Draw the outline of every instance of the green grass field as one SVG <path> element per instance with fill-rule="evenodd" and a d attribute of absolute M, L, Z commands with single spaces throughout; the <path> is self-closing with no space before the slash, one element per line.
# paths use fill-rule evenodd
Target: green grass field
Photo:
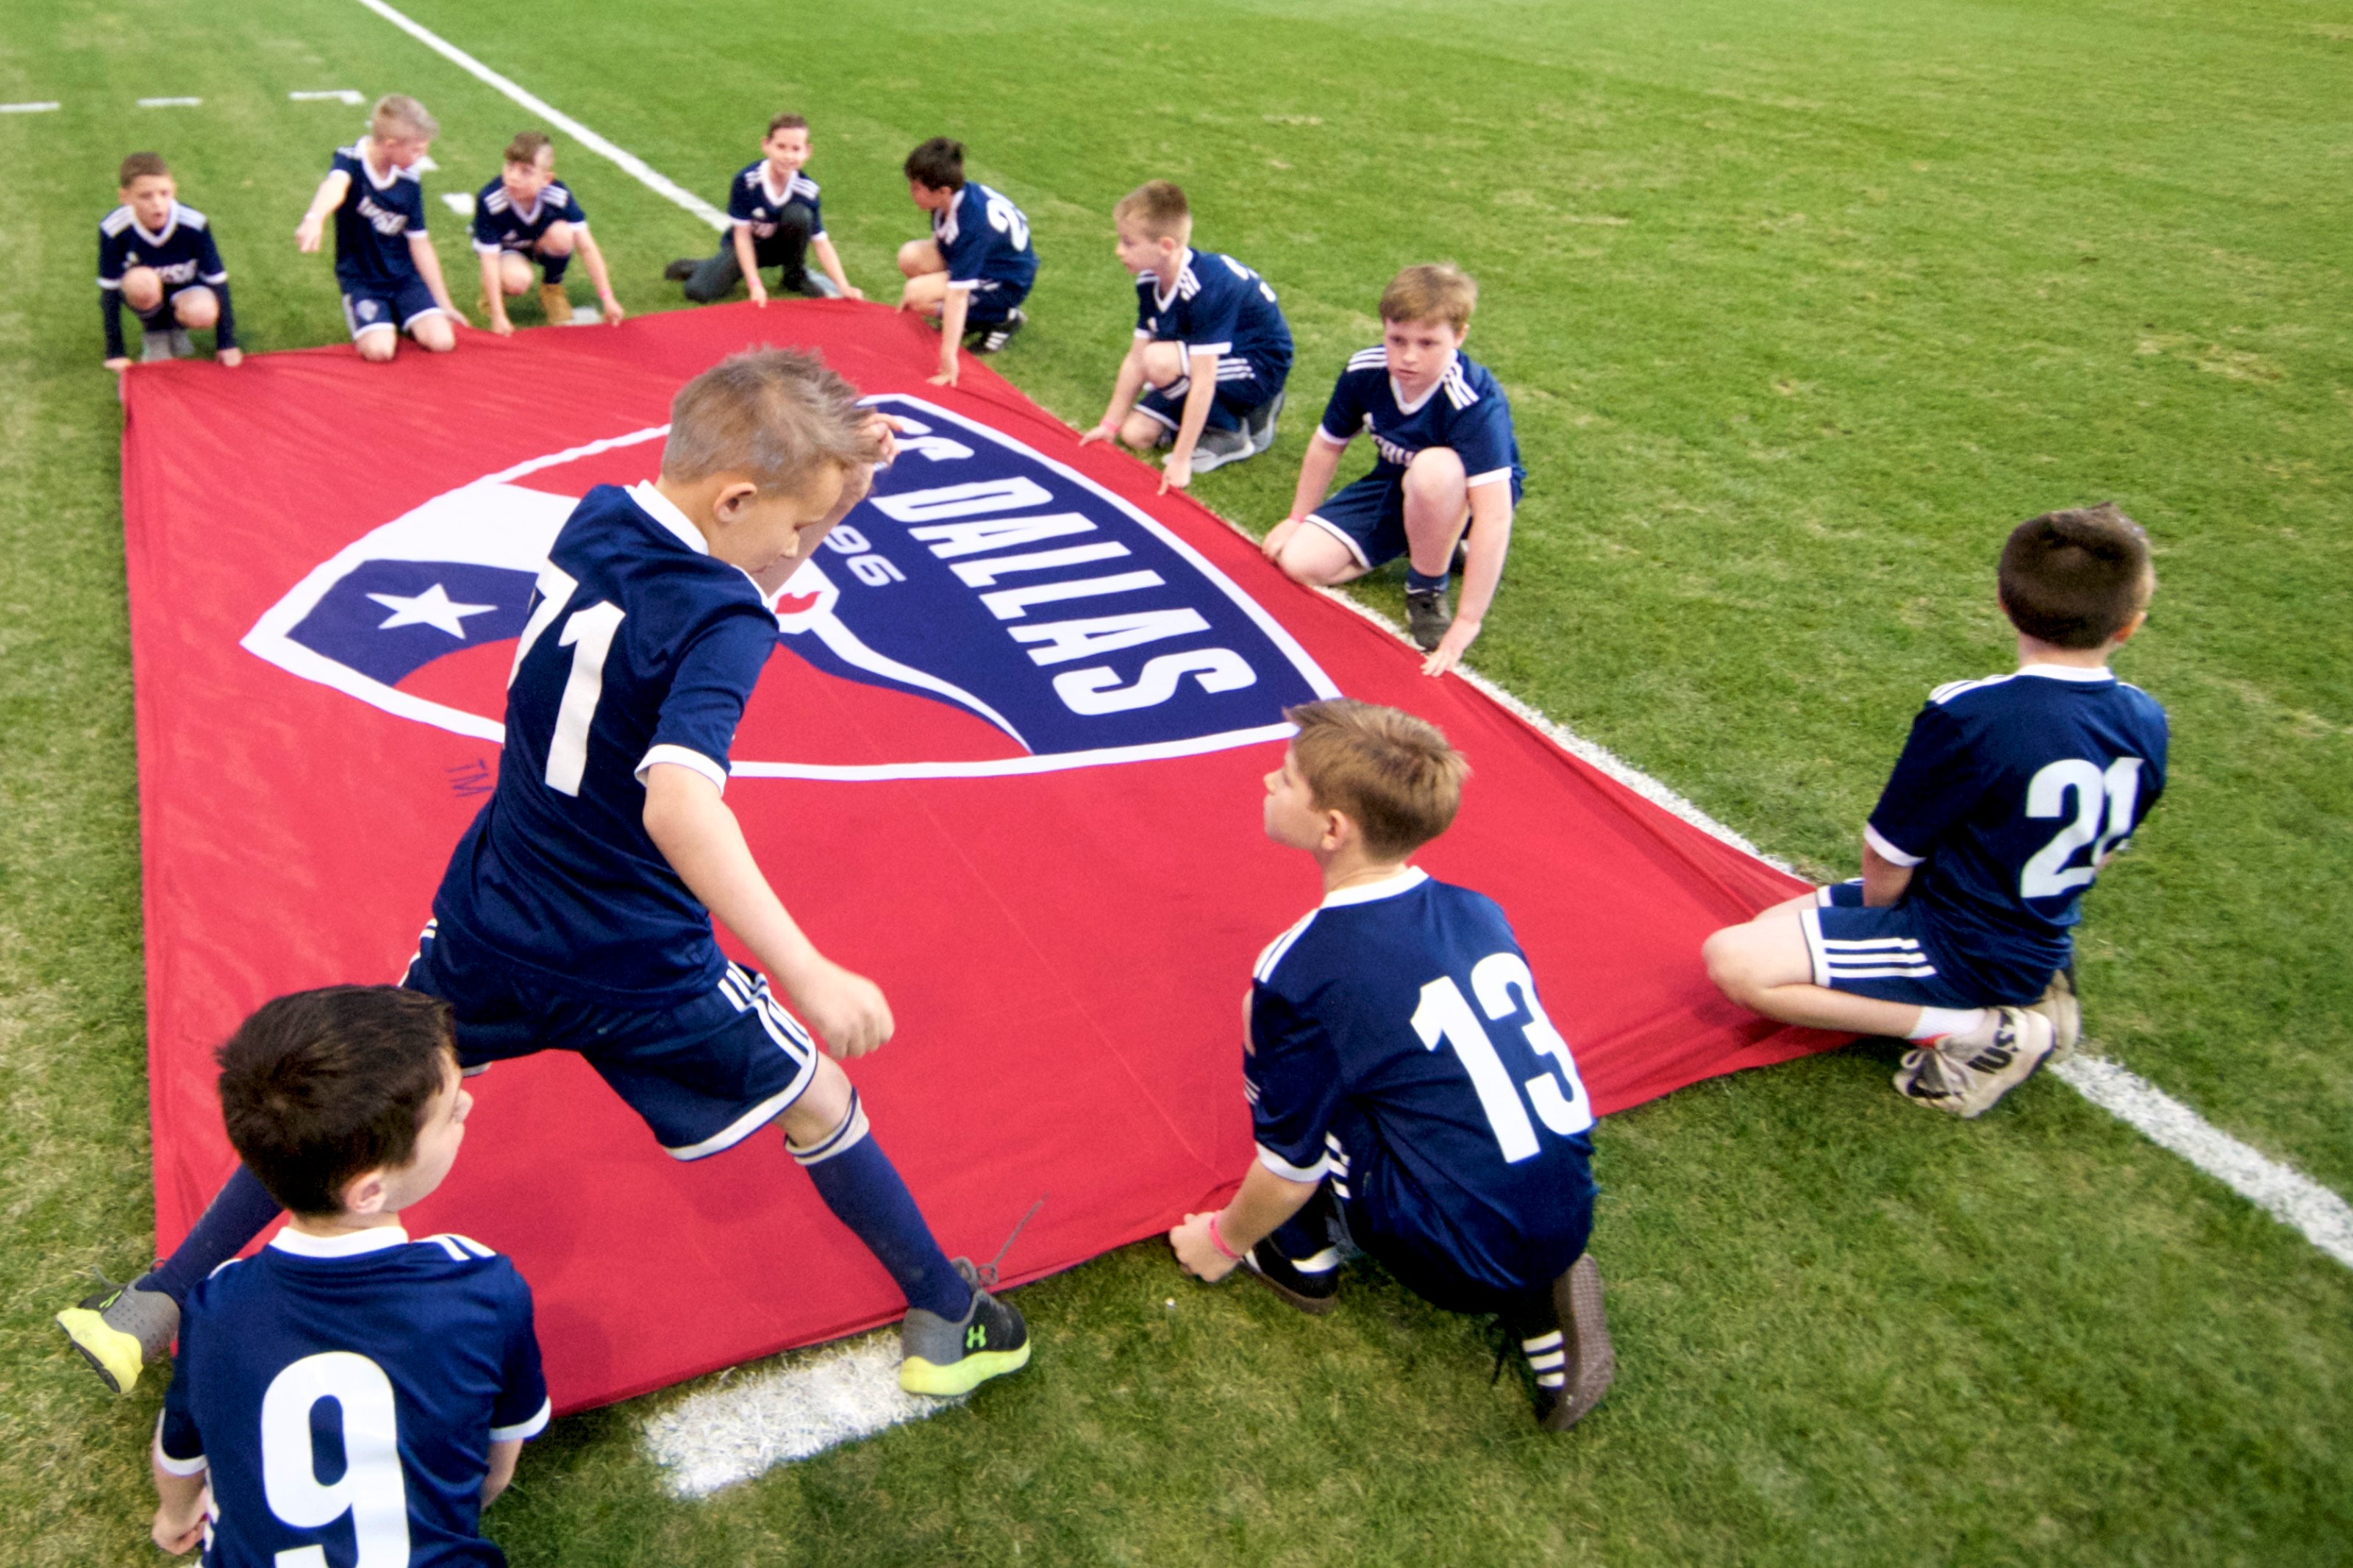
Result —
<path fill-rule="evenodd" d="M 1293 412 L 1274 455 L 1199 480 L 1201 499 L 1253 530 L 1282 516 L 1312 414 L 1397 266 L 1451 257 L 1485 286 L 1470 350 L 1504 380 L 1532 473 L 1507 584 L 1472 665 L 1809 870 L 1851 874 L 1859 830 L 1915 707 L 1936 682 L 2007 668 L 1990 570 L 2003 530 L 2039 510 L 2116 498 L 2155 535 L 2162 583 L 2150 626 L 2120 663 L 2173 714 L 2173 784 L 2153 824 L 2090 900 L 2082 965 L 2097 1046 L 2265 1152 L 2353 1190 L 2353 317 L 2342 213 L 2353 145 L 2353 3 L 2330 0 L 2159 8 L 2105 0 L 1690 0 L 1689 4 L 1215 0 L 1172 13 L 1068 0 L 979 0 L 933 15 L 732 1 L 489 9 L 415 0 L 409 14 L 680 181 L 715 197 L 778 107 L 811 116 L 829 226 L 855 280 L 881 294 L 917 218 L 896 172 L 909 145 L 947 132 L 1031 216 L 1044 266 L 1029 330 L 998 367 L 1063 416 L 1092 423 L 1129 334 L 1129 284 L 1110 256 L 1110 203 L 1154 174 L 1189 188 L 1206 246 L 1240 254 L 1279 287 L 1302 350 Z M 1261 1291 L 1199 1289 L 1145 1244 L 1022 1291 L 1040 1348 L 1032 1370 L 955 1411 L 693 1503 L 670 1500 L 638 1445 L 646 1401 L 557 1423 L 488 1526 L 516 1563 L 2316 1563 L 2353 1560 L 2353 1278 L 2291 1232 L 2046 1079 L 1977 1125 L 1923 1116 L 1887 1092 L 1884 1063 L 1858 1051 L 1703 1085 L 1603 1125 L 1598 1236 L 1622 1370 L 1611 1399 L 1571 1437 L 1540 1436 L 1480 1330 L 1360 1276 L 1336 1315 L 1313 1325 Z M 290 231 L 355 110 L 290 90 L 412 91 L 443 120 L 435 195 L 486 181 L 524 112 L 350 0 L 202 6 L 16 4 L 0 42 L 0 100 L 62 102 L 0 123 L 0 1556 L 16 1564 L 143 1563 L 154 1387 L 110 1401 L 47 1326 L 93 1268 L 135 1273 L 151 1247 L 135 789 L 112 379 L 100 369 L 91 240 L 124 151 L 159 146 L 222 237 L 250 351 L 342 340 L 328 260 L 295 255 Z M 674 306 L 660 264 L 712 244 L 700 224 L 596 157 L 562 153 L 632 311 Z M 462 305 L 474 265 L 437 199 L 433 226 Z M 1361 591 L 1394 612 L 1395 569 Z"/>

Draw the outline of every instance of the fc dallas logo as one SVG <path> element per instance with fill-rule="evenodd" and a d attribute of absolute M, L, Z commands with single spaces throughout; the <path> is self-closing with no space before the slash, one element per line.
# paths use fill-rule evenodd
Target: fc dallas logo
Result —
<path fill-rule="evenodd" d="M 797 658 L 772 661 L 735 744 L 734 774 L 848 779 L 982 776 L 1183 755 L 1254 742 L 1286 733 L 1282 709 L 1337 690 L 1291 637 L 1222 574 L 1149 515 L 1019 441 L 919 399 L 892 394 L 866 401 L 907 421 L 901 458 L 778 598 L 780 645 Z M 241 646 L 268 661 L 407 720 L 500 741 L 507 654 L 473 656 L 520 635 L 533 581 L 565 516 L 590 483 L 653 476 L 665 427 L 654 427 L 521 464 L 452 490 L 373 531 L 312 572 L 260 617 Z"/>

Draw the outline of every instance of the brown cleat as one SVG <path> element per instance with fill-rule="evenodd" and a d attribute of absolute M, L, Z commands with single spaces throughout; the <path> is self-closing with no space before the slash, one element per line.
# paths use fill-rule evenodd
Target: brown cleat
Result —
<path fill-rule="evenodd" d="M 543 282 L 539 287 L 538 295 L 547 323 L 557 325 L 569 325 L 574 320 L 574 308 L 565 290 L 560 284 Z"/>
<path fill-rule="evenodd" d="M 1607 1327 L 1602 1282 L 1597 1265 L 1588 1252 L 1552 1285 L 1551 1302 L 1557 1327 L 1523 1341 L 1523 1349 L 1538 1378 L 1535 1411 L 1540 1428 L 1563 1432 L 1574 1426 L 1600 1402 L 1615 1380 L 1615 1354 Z M 1556 1386 L 1544 1382 L 1547 1373 L 1558 1373 L 1562 1381 Z"/>
<path fill-rule="evenodd" d="M 2080 999 L 2074 985 L 2072 964 L 2055 972 L 2046 991 L 2036 1002 L 2028 1005 L 2028 1010 L 2041 1014 L 2052 1023 L 2054 1037 L 2046 1065 L 2055 1064 L 2069 1058 L 2081 1037 L 2082 1016 Z"/>

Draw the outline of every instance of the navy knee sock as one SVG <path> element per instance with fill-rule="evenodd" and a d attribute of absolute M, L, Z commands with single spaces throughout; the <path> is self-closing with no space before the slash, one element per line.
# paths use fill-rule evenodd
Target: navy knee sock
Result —
<path fill-rule="evenodd" d="M 572 258 L 570 252 L 554 255 L 543 254 L 540 258 L 544 282 L 550 284 L 562 283 Z"/>
<path fill-rule="evenodd" d="M 1424 574 L 1409 564 L 1406 583 L 1406 591 L 1409 593 L 1427 593 L 1444 589 L 1451 580 L 1451 569 L 1436 574 Z"/>
<path fill-rule="evenodd" d="M 187 1292 L 221 1265 L 236 1256 L 282 1212 L 280 1206 L 246 1166 L 240 1164 L 170 1258 L 136 1282 L 142 1289 L 163 1291 L 177 1303 L 184 1303 Z"/>
<path fill-rule="evenodd" d="M 899 1284 L 911 1307 L 920 1307 L 952 1321 L 960 1320 L 970 1306 L 973 1292 L 940 1248 L 899 1173 L 871 1136 L 854 1090 L 849 1113 L 834 1131 L 808 1148 L 786 1144 L 796 1162 L 804 1166 L 828 1206 L 864 1244 Z"/>

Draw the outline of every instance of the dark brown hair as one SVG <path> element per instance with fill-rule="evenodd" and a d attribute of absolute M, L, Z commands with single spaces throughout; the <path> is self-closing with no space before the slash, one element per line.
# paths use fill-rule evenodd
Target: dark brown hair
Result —
<path fill-rule="evenodd" d="M 906 158 L 902 170 L 907 178 L 933 189 L 960 189 L 965 183 L 964 169 L 964 146 L 960 142 L 943 137 L 934 137 L 919 145 Z"/>
<path fill-rule="evenodd" d="M 2010 535 L 1999 558 L 1999 591 L 2003 609 L 2020 632 L 2057 647 L 2096 649 L 2131 624 L 2147 603 L 2156 584 L 2147 533 L 2111 501 L 2089 508 L 2050 512 L 2021 523 Z"/>
<path fill-rule="evenodd" d="M 765 138 L 772 138 L 780 131 L 786 129 L 808 130 L 808 122 L 804 116 L 797 112 L 784 111 L 773 116 L 767 126 Z"/>
<path fill-rule="evenodd" d="M 125 156 L 120 166 L 119 186 L 127 188 L 137 179 L 142 177 L 169 177 L 170 172 L 164 155 L 152 152 L 140 152 Z"/>
<path fill-rule="evenodd" d="M 1469 766 L 1435 725 L 1400 710 L 1340 698 L 1286 709 L 1284 716 L 1299 728 L 1292 749 L 1318 810 L 1339 810 L 1357 825 L 1367 850 L 1382 858 L 1398 858 L 1444 832 L 1456 816 Z"/>
<path fill-rule="evenodd" d="M 541 131 L 525 131 L 517 134 L 504 151 L 503 157 L 506 163 L 534 165 L 540 153 L 554 146 L 552 137 Z"/>
<path fill-rule="evenodd" d="M 405 1165 L 414 1153 L 423 1115 L 445 1082 L 454 1047 L 448 1005 L 422 993 L 392 986 L 343 985 L 282 995 L 259 1008 L 216 1053 L 223 1121 L 241 1161 L 284 1207 L 300 1215 L 330 1215 L 341 1212 L 343 1188 L 371 1170 Z"/>

